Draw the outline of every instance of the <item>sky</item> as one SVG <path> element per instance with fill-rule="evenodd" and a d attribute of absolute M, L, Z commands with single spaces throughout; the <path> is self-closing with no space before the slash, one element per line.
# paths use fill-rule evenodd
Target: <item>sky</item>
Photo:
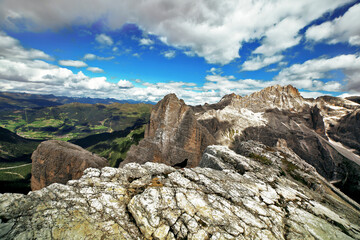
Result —
<path fill-rule="evenodd" d="M 229 0 L 225 1 L 211 0 L 121 0 L 63 1 L 51 0 L 0 0 L 0 91 L 52 94 L 59 96 L 110 98 L 157 102 L 170 92 L 192 105 L 218 102 L 224 94 L 235 93 L 243 96 L 275 84 L 284 85 L 290 84 L 299 89 L 303 97 L 315 97 L 326 95 L 345 97 L 360 94 L 360 1 L 340 0 Z"/>

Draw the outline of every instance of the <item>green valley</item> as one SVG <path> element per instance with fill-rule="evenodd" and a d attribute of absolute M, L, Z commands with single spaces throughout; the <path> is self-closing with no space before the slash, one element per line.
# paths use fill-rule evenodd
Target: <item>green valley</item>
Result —
<path fill-rule="evenodd" d="M 39 108 L 28 108 L 13 110 L 7 110 L 0 111 L 0 192 L 20 192 L 25 193 L 30 190 L 31 166 L 31 154 L 42 141 L 53 139 L 69 141 L 80 146 L 109 160 L 110 166 L 116 167 L 126 158 L 126 153 L 132 144 L 137 144 L 144 136 L 144 126 L 149 120 L 151 110 L 153 105 L 144 103 L 132 104 L 126 103 L 96 104 L 71 103 L 58 106 L 54 106 Z"/>
<path fill-rule="evenodd" d="M 90 104 L 72 103 L 59 106 L 49 107 L 34 109 L 23 109 L 12 111 L 0 111 L 0 126 L 9 130 L 23 137 L 27 138 L 44 140 L 47 139 L 69 140 L 79 138 L 98 133 L 118 131 L 123 130 L 134 125 L 136 123 L 147 123 L 152 105 L 148 104 L 126 104 L 115 103 L 107 105 L 103 104 Z"/>

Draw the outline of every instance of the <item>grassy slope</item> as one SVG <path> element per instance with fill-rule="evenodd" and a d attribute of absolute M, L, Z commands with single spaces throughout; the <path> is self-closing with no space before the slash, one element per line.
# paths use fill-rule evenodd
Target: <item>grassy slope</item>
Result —
<path fill-rule="evenodd" d="M 31 155 L 38 145 L 41 142 L 22 138 L 18 136 L 10 131 L 6 129 L 0 128 L 0 192 L 14 192 L 27 193 L 30 189 L 31 167 Z"/>
<path fill-rule="evenodd" d="M 141 121 L 145 123 L 148 121 L 152 105 L 146 104 L 124 104 L 114 103 L 109 105 L 99 104 L 88 104 L 72 103 L 66 105 L 36 109 L 25 109 L 13 111 L 6 111 L 0 112 L 0 126 L 14 132 L 23 137 L 34 139 L 57 139 L 66 141 L 73 139 L 82 138 L 89 135 L 100 133 L 118 131 L 123 130 L 134 125 L 135 122 Z"/>
<path fill-rule="evenodd" d="M 41 141 L 26 139 L 21 137 L 6 129 L 0 127 L 0 163 L 7 162 L 5 163 L 20 162 L 31 162 L 29 157 L 36 148 Z"/>
<path fill-rule="evenodd" d="M 113 139 L 111 138 L 107 140 L 99 142 L 95 144 L 88 147 L 87 148 L 89 151 L 97 154 L 109 160 L 110 166 L 113 167 L 118 167 L 121 162 L 126 158 L 126 152 L 130 149 L 131 145 L 136 144 L 136 146 L 144 136 L 144 132 L 145 126 L 141 127 L 133 130 L 124 137 L 117 137 Z"/>

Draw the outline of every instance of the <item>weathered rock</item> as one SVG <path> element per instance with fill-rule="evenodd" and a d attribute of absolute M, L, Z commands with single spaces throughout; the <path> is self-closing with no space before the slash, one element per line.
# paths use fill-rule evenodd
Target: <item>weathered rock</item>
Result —
<path fill-rule="evenodd" d="M 5 239 L 212 239 L 360 239 L 360 207 L 334 188 L 315 172 L 314 168 L 302 160 L 283 144 L 279 144 L 279 149 L 271 149 L 256 142 L 242 142 L 237 151 L 252 157 L 249 157 L 235 153 L 224 146 L 208 146 L 200 163 L 204 168 L 181 169 L 177 170 L 167 165 L 149 162 L 143 165 L 130 163 L 119 169 L 105 167 L 100 170 L 91 168 L 87 169 L 81 179 L 69 181 L 67 185 L 53 184 L 38 191 L 31 192 L 27 195 L 13 194 L 0 194 L 0 238 Z M 220 168 L 216 164 L 220 166 L 221 171 L 205 167 Z"/>
<path fill-rule="evenodd" d="M 205 127 L 198 123 L 191 108 L 185 104 L 183 100 L 179 100 L 175 94 L 169 94 L 154 107 L 151 114 L 150 121 L 145 132 L 145 138 L 136 146 L 132 146 L 128 152 L 127 157 L 121 165 L 131 162 L 143 163 L 148 162 L 152 162 L 165 163 L 171 166 L 182 162 L 187 158 L 187 167 L 193 167 L 197 166 L 201 158 L 203 152 L 207 146 L 215 143 L 215 139 L 208 131 Z"/>
<path fill-rule="evenodd" d="M 50 140 L 41 143 L 32 155 L 32 166 L 31 189 L 34 190 L 38 190 L 53 183 L 65 183 L 69 180 L 78 179 L 82 176 L 84 170 L 89 167 L 96 168 L 100 168 L 108 166 L 108 161 L 104 158 L 98 156 L 76 145 L 66 142 L 55 140 Z"/>

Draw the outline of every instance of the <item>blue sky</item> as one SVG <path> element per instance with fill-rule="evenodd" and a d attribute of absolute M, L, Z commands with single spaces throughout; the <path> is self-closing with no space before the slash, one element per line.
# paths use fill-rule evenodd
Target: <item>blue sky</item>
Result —
<path fill-rule="evenodd" d="M 166 94 L 175 93 L 189 104 L 216 103 L 223 95 L 234 92 L 240 95 L 246 95 L 275 84 L 285 85 L 290 84 L 298 88 L 304 97 L 315 97 L 326 94 L 336 96 L 360 95 L 360 2 L 347 0 L 304 0 L 300 1 L 278 0 L 267 1 L 255 0 L 214 1 L 208 0 L 191 1 L 149 0 L 139 2 L 127 0 L 121 1 L 92 1 L 90 5 L 82 1 L 2 0 L 0 4 L 0 90 L 5 91 L 77 96 L 158 101 Z"/>

